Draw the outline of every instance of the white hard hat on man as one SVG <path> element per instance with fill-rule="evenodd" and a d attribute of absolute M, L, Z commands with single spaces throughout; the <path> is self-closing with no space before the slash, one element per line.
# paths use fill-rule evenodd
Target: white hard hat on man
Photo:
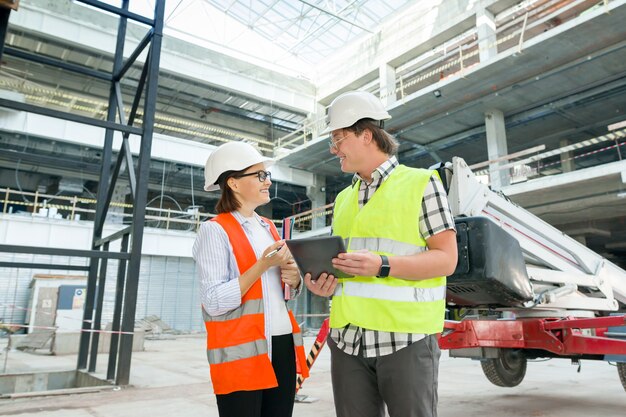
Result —
<path fill-rule="evenodd" d="M 259 163 L 263 163 L 266 168 L 274 164 L 274 160 L 264 156 L 255 148 L 250 144 L 243 142 L 228 142 L 216 148 L 209 157 L 205 165 L 205 180 L 204 191 L 214 191 L 220 188 L 218 181 L 222 174 L 229 171 L 239 171 Z"/>
<path fill-rule="evenodd" d="M 329 106 L 327 118 L 328 125 L 322 133 L 329 133 L 335 130 L 349 127 L 361 119 L 371 119 L 383 122 L 382 121 L 390 119 L 391 117 L 384 107 L 380 99 L 371 93 L 364 91 L 351 91 L 342 94 L 336 97 Z"/>

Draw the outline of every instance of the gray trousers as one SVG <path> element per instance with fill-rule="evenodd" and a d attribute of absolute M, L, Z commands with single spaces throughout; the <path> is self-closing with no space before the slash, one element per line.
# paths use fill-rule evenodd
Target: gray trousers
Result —
<path fill-rule="evenodd" d="M 349 355 L 338 349 L 335 343 L 329 337 L 328 342 L 331 353 L 331 371 L 334 399 L 337 417 L 383 417 L 385 413 L 385 403 L 390 417 L 437 417 L 437 400 L 438 372 L 440 353 L 436 337 L 431 335 L 392 354 L 375 358 L 365 358 L 361 356 Z"/>

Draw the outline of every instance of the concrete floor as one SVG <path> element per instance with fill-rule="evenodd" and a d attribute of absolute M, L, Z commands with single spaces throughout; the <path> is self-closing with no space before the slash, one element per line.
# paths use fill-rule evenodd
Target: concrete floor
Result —
<path fill-rule="evenodd" d="M 615 417 L 626 415 L 626 392 L 620 383 L 616 368 L 604 362 L 584 361 L 580 372 L 566 360 L 557 360 L 529 363 L 526 378 L 517 388 L 499 388 L 488 382 L 477 362 L 466 359 L 449 358 L 444 352 L 440 366 L 439 417 L 505 416 L 510 417 L 587 417 L 592 416 Z M 94 393 L 12 399 L 0 399 L 0 415 L 26 417 L 142 417 L 189 416 L 218 417 L 217 409 L 209 380 L 209 372 L 204 349 L 206 341 L 202 335 L 188 335 L 169 340 L 146 340 L 145 351 L 132 354 L 131 386 L 116 390 Z M 294 417 L 325 417 L 334 415 L 329 369 L 329 352 L 325 346 L 313 367 L 311 375 L 299 393 L 318 399 L 312 403 L 296 403 Z M 55 357 L 11 351 L 7 363 L 7 372 L 23 372 L 35 369 L 44 370 L 69 370 L 75 368 L 76 355 Z M 103 372 L 106 365 L 106 355 L 102 355 L 98 363 Z M 0 357 L 0 372 L 3 368 L 6 351 Z M 305 346 L 310 347 L 314 340 L 305 337 Z"/>

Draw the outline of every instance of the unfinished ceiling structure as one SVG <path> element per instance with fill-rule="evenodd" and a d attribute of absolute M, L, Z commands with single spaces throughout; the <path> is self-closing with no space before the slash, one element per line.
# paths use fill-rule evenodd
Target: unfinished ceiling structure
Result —
<path fill-rule="evenodd" d="M 211 213 L 217 195 L 203 192 L 203 162 L 213 147 L 230 140 L 247 140 L 278 160 L 269 213 L 275 220 L 328 202 L 351 180 L 328 151 L 327 136 L 319 135 L 326 107 L 339 93 L 354 89 L 370 91 L 382 98 L 393 118 L 385 126 L 400 141 L 399 160 L 408 166 L 426 167 L 460 155 L 480 173 L 490 174 L 489 128 L 492 115 L 503 119 L 508 157 L 502 162 L 510 182 L 500 188 L 508 197 L 622 266 L 626 247 L 626 173 L 623 122 L 626 116 L 626 0 L 490 0 L 389 1 L 369 0 L 279 0 L 241 1 L 193 0 L 168 2 L 154 131 L 157 139 L 150 172 L 149 199 L 153 206 L 201 207 Z M 11 16 L 0 74 L 0 95 L 87 115 L 105 117 L 108 83 L 20 59 L 21 50 L 95 70 L 111 68 L 114 46 L 109 35 L 116 23 L 114 16 L 68 1 L 25 0 Z M 66 124 L 50 126 L 37 118 L 24 119 L 18 112 L 0 109 L 0 186 L 32 191 L 63 192 L 86 196 L 93 192 L 98 176 L 98 145 Z M 121 89 L 128 101 L 135 92 L 141 69 L 132 67 Z M 129 36 L 139 44 L 142 31 L 129 28 Z"/>

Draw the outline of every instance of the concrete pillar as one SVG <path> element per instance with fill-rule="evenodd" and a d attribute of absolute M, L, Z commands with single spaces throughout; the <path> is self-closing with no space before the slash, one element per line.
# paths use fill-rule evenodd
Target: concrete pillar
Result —
<path fill-rule="evenodd" d="M 493 160 L 508 154 L 504 117 L 503 113 L 499 110 L 493 109 L 485 113 L 486 134 L 488 153 L 488 159 Z M 507 170 L 497 168 L 505 164 L 509 161 L 504 160 L 493 163 L 489 165 L 490 184 L 494 190 L 498 190 L 510 184 L 510 177 Z"/>
<path fill-rule="evenodd" d="M 326 108 L 322 105 L 316 102 L 316 112 L 308 115 L 307 119 L 307 123 L 311 130 L 311 138 L 315 140 L 326 127 Z"/>
<path fill-rule="evenodd" d="M 395 86 L 396 80 L 396 73 L 395 68 L 390 65 L 386 63 L 382 63 L 379 68 L 379 74 L 380 96 L 381 100 L 385 106 L 389 106 L 396 102 Z"/>
<path fill-rule="evenodd" d="M 483 6 L 479 5 L 476 11 L 476 21 L 479 49 L 479 54 L 480 62 L 484 62 L 497 55 L 496 36 L 496 24 L 494 15 Z"/>
<path fill-rule="evenodd" d="M 312 209 L 314 209 L 326 205 L 325 177 L 320 175 L 315 175 L 315 185 L 306 187 L 306 192 L 307 196 L 311 201 L 311 205 Z M 320 216 L 314 216 L 311 223 L 312 227 L 312 230 L 320 229 L 326 226 L 326 216 Z"/>
<path fill-rule="evenodd" d="M 573 157 L 573 151 L 568 151 L 560 154 L 561 167 L 563 172 L 571 172 L 575 170 L 575 167 Z M 564 147 L 570 144 L 569 139 L 561 139 L 560 142 L 560 147 Z"/>

